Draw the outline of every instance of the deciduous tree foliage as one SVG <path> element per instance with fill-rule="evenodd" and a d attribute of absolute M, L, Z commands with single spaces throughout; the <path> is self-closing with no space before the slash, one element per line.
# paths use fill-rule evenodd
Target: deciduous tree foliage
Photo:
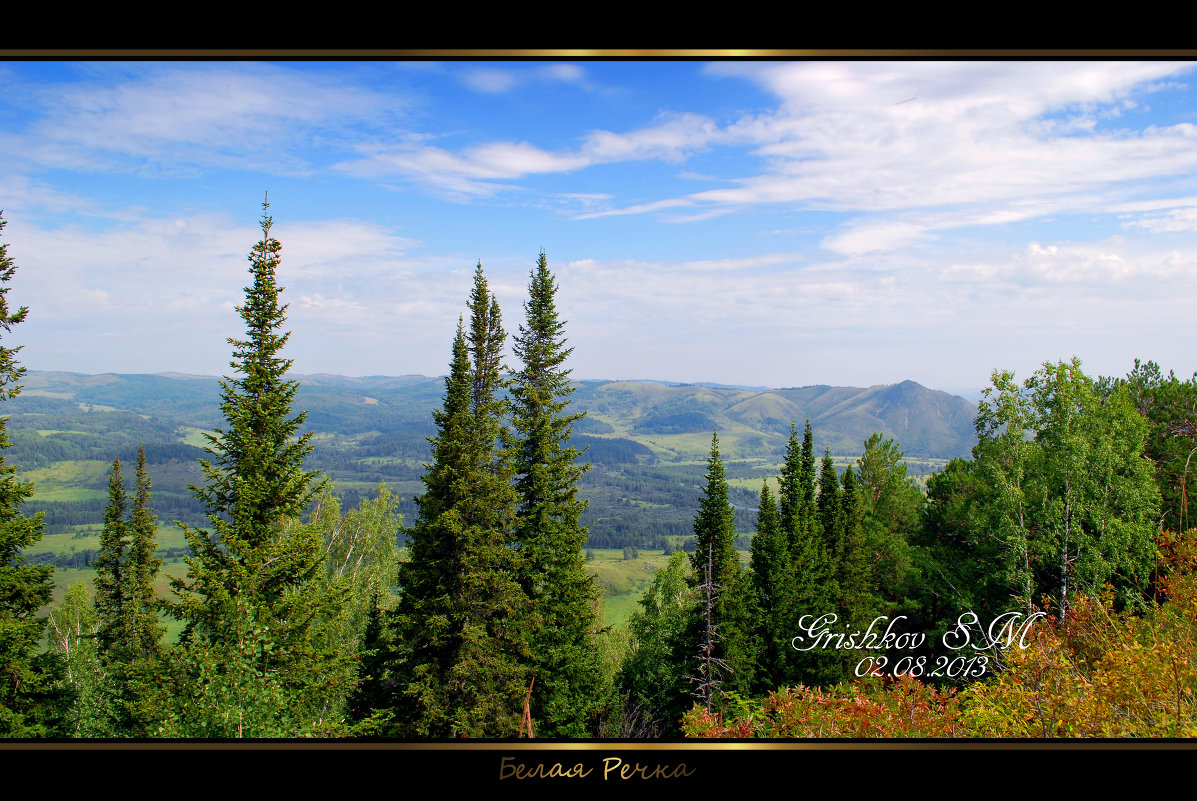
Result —
<path fill-rule="evenodd" d="M 1159 365 L 1152 361 L 1144 363 L 1136 359 L 1132 371 L 1122 380 L 1101 379 L 1098 392 L 1105 398 L 1119 387 L 1125 387 L 1135 408 L 1148 422 L 1148 432 L 1144 445 L 1144 455 L 1153 462 L 1161 497 L 1161 528 L 1169 530 L 1186 530 L 1197 515 L 1189 511 L 1197 502 L 1197 375 L 1183 382 L 1171 370 L 1165 378 Z"/>
<path fill-rule="evenodd" d="M 625 733 L 638 737 L 678 736 L 681 716 L 692 704 L 687 677 L 693 673 L 691 661 L 693 640 L 689 633 L 697 613 L 697 596 L 687 577 L 689 559 L 683 551 L 672 554 L 667 565 L 654 575 L 652 584 L 628 622 L 630 637 L 629 649 L 619 674 L 624 698 Z"/>
<path fill-rule="evenodd" d="M 991 680 L 973 685 L 964 693 L 962 718 L 974 736 L 1038 738 L 1071 737 L 1197 737 L 1197 611 L 1197 530 L 1180 535 L 1165 532 L 1158 543 L 1167 576 L 1162 582 L 1165 601 L 1153 603 L 1139 614 L 1116 610 L 1110 593 L 1094 599 L 1077 593 L 1061 621 L 1045 620 L 1032 629 L 1026 648 L 1008 649 L 1004 655 L 1005 668 Z"/>
<path fill-rule="evenodd" d="M 984 531 L 996 538 L 1008 587 L 1026 603 L 1048 594 L 1064 609 L 1071 594 L 1080 591 L 1092 597 L 1108 582 L 1117 588 L 1120 602 L 1141 602 L 1149 587 L 1154 553 L 1153 544 L 1160 498 L 1149 461 L 1142 458 L 1149 425 L 1134 408 L 1125 385 L 1102 397 L 1093 381 L 1082 372 L 1079 360 L 1045 364 L 1019 387 L 1010 373 L 997 372 L 979 407 L 977 426 L 979 441 L 974 453 L 986 493 L 978 507 Z"/>
<path fill-rule="evenodd" d="M 71 705 L 64 722 L 66 733 L 73 737 L 113 737 L 121 733 L 117 728 L 118 710 L 114 708 L 114 683 L 98 654 L 97 639 L 99 624 L 96 608 L 84 582 L 80 581 L 68 589 L 62 601 L 49 612 L 47 632 L 50 652 L 60 656 L 65 666 L 65 681 L 71 692 Z"/>
<path fill-rule="evenodd" d="M 530 708 L 538 736 L 586 736 L 601 700 L 601 674 L 596 643 L 598 588 L 582 557 L 587 530 L 578 522 L 587 502 L 578 498 L 578 482 L 589 465 L 577 465 L 578 451 L 568 445 L 573 425 L 583 415 L 567 413 L 572 386 L 564 363 L 573 350 L 565 347 L 564 322 L 558 317 L 555 300 L 557 286 L 543 251 L 531 276 L 528 301 L 524 305 L 526 319 L 512 348 L 523 365 L 512 382 L 512 419 L 517 438 L 513 450 L 517 493 L 516 536 L 522 562 L 522 583 L 535 611 L 530 648 L 535 685 Z"/>
<path fill-rule="evenodd" d="M 924 501 L 922 492 L 914 481 L 908 477 L 904 454 L 895 440 L 874 432 L 864 443 L 864 452 L 858 462 L 858 484 L 860 488 L 864 528 L 867 545 L 872 553 L 872 574 L 878 598 L 892 610 L 900 601 L 904 582 L 911 568 L 910 539 L 919 520 L 919 511 Z"/>

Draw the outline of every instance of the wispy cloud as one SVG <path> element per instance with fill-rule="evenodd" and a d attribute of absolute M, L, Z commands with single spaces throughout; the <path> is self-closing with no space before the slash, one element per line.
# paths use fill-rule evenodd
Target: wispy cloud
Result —
<path fill-rule="evenodd" d="M 522 85 L 562 83 L 575 85 L 589 90 L 594 88 L 586 70 L 579 65 L 566 63 L 526 67 L 496 67 L 492 66 L 468 69 L 462 73 L 461 80 L 466 87 L 476 92 L 497 94 L 510 91 Z"/>
<path fill-rule="evenodd" d="M 19 144 L 27 162 L 42 166 L 87 171 L 134 170 L 152 173 L 180 173 L 200 165 L 246 167 L 276 172 L 302 173 L 311 168 L 299 150 L 318 138 L 325 140 L 346 134 L 356 122 L 385 120 L 403 107 L 403 99 L 342 82 L 330 75 L 316 75 L 273 65 L 195 66 L 168 65 L 121 75 L 115 82 L 95 80 L 41 87 L 35 104 L 38 115 L 27 131 L 7 134 L 8 144 Z"/>
<path fill-rule="evenodd" d="M 489 196 L 515 185 L 506 182 L 536 174 L 573 172 L 596 164 L 643 160 L 659 160 L 673 163 L 683 161 L 687 156 L 708 146 L 719 135 L 716 124 L 702 114 L 664 114 L 652 125 L 625 133 L 598 130 L 587 133 L 574 151 L 548 151 L 526 141 L 517 142 L 501 141 L 469 146 L 457 153 L 438 147 L 413 143 L 359 145 L 357 149 L 363 158 L 335 166 L 353 176 L 383 180 L 396 176 L 418 181 L 456 197 Z"/>
<path fill-rule="evenodd" d="M 247 254 L 262 234 L 255 226 L 235 223 L 227 214 L 196 214 L 143 219 L 97 231 L 74 225 L 47 229 L 25 220 L 17 229 L 12 254 L 17 262 L 21 301 L 33 310 L 23 332 L 39 342 L 26 356 L 35 366 L 56 355 L 61 369 L 89 370 L 87 358 L 77 339 L 81 331 L 111 329 L 113 319 L 122 321 L 116 335 L 127 359 L 147 369 L 170 369 L 171 361 L 190 371 L 213 372 L 228 360 L 226 339 L 241 327 L 233 307 L 243 300 L 241 289 L 248 280 Z M 374 223 L 351 219 L 280 224 L 271 232 L 284 243 L 278 281 L 286 288 L 283 300 L 292 304 L 291 314 L 301 339 L 317 341 L 329 325 L 361 329 L 388 324 L 386 306 L 375 302 L 371 293 L 440 264 L 413 262 L 405 251 L 417 244 Z M 441 298 L 446 315 L 452 298 L 429 277 L 419 288 L 428 298 Z"/>
<path fill-rule="evenodd" d="M 640 341 L 653 341 L 657 376 L 683 381 L 709 379 L 788 386 L 809 383 L 876 383 L 913 378 L 931 385 L 983 385 L 991 368 L 999 366 L 1029 371 L 1044 359 L 1080 355 L 1094 372 L 1120 374 L 1147 348 L 1169 363 L 1188 364 L 1181 340 L 1159 350 L 1159 335 L 1183 319 L 1192 297 L 1175 290 L 1197 266 L 1197 249 L 1156 249 L 1117 237 L 1095 243 L 1032 242 L 1020 247 L 987 245 L 974 248 L 965 261 L 942 255 L 879 254 L 864 264 L 855 259 L 819 260 L 806 255 L 779 253 L 753 259 L 693 263 L 581 260 L 569 263 L 558 272 L 567 289 L 562 315 L 569 320 L 580 375 L 647 378 L 628 369 Z"/>
<path fill-rule="evenodd" d="M 764 204 L 785 204 L 795 208 L 881 214 L 986 204 L 1000 221 L 1004 207 L 1025 215 L 1026 202 L 1103 189 L 1197 170 L 1197 127 L 1187 123 L 1141 129 L 1102 128 L 1097 121 L 1115 119 L 1137 104 L 1131 93 L 1147 94 L 1163 78 L 1188 73 L 1194 65 L 1169 63 L 1004 63 L 814 63 L 762 64 L 727 62 L 708 66 L 709 76 L 750 80 L 778 97 L 777 109 L 743 117 L 717 134 L 719 143 L 748 145 L 764 163 L 764 171 L 734 179 L 734 185 L 604 212 L 608 214 L 646 213 L 679 206 L 746 208 Z M 891 220 L 878 223 L 905 242 L 917 235 L 909 221 Z M 828 241 L 840 245 L 860 236 L 852 233 Z"/>

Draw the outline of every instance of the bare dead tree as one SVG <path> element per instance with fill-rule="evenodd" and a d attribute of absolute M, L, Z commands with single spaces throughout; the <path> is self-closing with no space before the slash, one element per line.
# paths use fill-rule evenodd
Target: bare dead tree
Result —
<path fill-rule="evenodd" d="M 703 635 L 698 647 L 698 676 L 688 678 L 697 685 L 691 693 L 704 707 L 709 715 L 712 711 L 712 706 L 721 689 L 722 683 L 721 677 L 731 671 L 726 661 L 716 655 L 718 643 L 722 640 L 717 631 L 718 626 L 713 621 L 715 606 L 720 588 L 712 579 L 713 557 L 713 542 L 708 544 L 708 558 L 705 568 L 705 581 L 699 588 L 703 594 L 703 612 L 704 620 Z"/>

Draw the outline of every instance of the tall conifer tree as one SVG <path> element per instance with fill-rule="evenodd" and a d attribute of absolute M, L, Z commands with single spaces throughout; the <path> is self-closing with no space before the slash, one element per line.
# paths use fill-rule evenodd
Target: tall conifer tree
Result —
<path fill-rule="evenodd" d="M 263 202 L 262 237 L 249 255 L 252 284 L 245 288 L 245 302 L 236 308 L 246 326 L 246 338 L 228 340 L 234 349 L 231 365 L 239 377 L 222 380 L 222 410 L 227 427 L 208 437 L 208 458 L 200 461 L 206 485 L 190 488 L 206 508 L 212 531 L 182 527 L 191 550 L 186 578 L 171 582 L 179 598 L 170 611 L 186 623 L 181 638 L 188 663 L 181 669 L 185 682 L 197 671 L 217 678 L 171 733 L 211 736 L 293 736 L 324 720 L 320 710 L 340 700 L 353 676 L 344 668 L 353 655 L 321 647 L 313 632 L 339 603 L 340 587 L 321 586 L 314 579 L 323 562 L 322 536 L 318 528 L 297 522 L 309 504 L 327 485 L 317 470 L 304 470 L 304 459 L 311 451 L 311 432 L 300 434 L 306 413 L 291 414 L 299 383 L 285 378 L 292 362 L 280 355 L 288 339 L 276 276 L 281 244 L 271 236 L 272 220 Z"/>
<path fill-rule="evenodd" d="M 133 507 L 129 524 L 128 566 L 125 572 L 126 589 L 125 596 L 130 607 L 128 641 L 133 659 L 149 658 L 157 653 L 165 629 L 157 616 L 162 604 L 155 592 L 154 585 L 163 560 L 156 556 L 156 518 L 151 507 L 151 484 L 146 462 L 144 447 L 139 447 L 135 478 L 136 486 Z"/>
<path fill-rule="evenodd" d="M 240 376 L 222 381 L 222 410 L 227 428 L 207 436 L 209 459 L 200 460 L 206 485 L 191 490 L 205 505 L 213 532 L 183 528 L 194 555 L 188 559 L 189 579 L 174 582 L 183 598 L 181 613 L 187 622 L 187 635 L 198 628 L 205 637 L 226 637 L 229 622 L 239 618 L 230 609 L 241 602 L 260 607 L 278 601 L 287 589 L 309 578 L 320 558 L 310 547 L 277 548 L 282 522 L 299 516 L 326 484 L 317 470 L 304 470 L 303 461 L 311 451 L 311 432 L 299 435 L 307 413 L 291 414 L 291 407 L 300 383 L 285 378 L 292 361 L 279 355 L 291 334 L 282 331 L 287 306 L 280 304 L 276 274 L 282 244 L 271 236 L 272 218 L 267 214 L 269 206 L 263 202 L 262 237 L 250 254 L 252 284 L 245 288 L 245 302 L 236 309 L 246 324 L 246 339 L 228 339 L 234 350 L 231 366 Z"/>
<path fill-rule="evenodd" d="M 818 482 L 817 513 L 822 544 L 831 586 L 828 591 L 833 599 L 839 593 L 834 585 L 838 572 L 838 563 L 842 555 L 844 527 L 840 482 L 828 447 L 822 460 Z"/>
<path fill-rule="evenodd" d="M 811 425 L 807 419 L 801 446 L 797 439 L 796 427 L 792 424 L 780 481 L 781 493 L 780 522 L 789 544 L 794 586 L 792 617 L 786 622 L 790 630 L 797 632 L 803 615 L 818 617 L 835 609 L 836 597 L 832 587 L 833 577 L 823 541 L 816 502 L 816 476 Z M 832 681 L 836 660 L 817 650 L 786 655 L 782 679 L 785 684 L 804 683 L 808 685 L 820 685 Z"/>
<path fill-rule="evenodd" d="M 735 593 L 744 591 L 738 554 L 735 548 L 735 515 L 729 500 L 725 469 L 721 460 L 716 432 L 712 438 L 704 491 L 694 523 L 695 551 L 691 555 L 693 585 L 702 589 L 700 604 L 691 625 L 690 648 L 686 654 L 702 654 L 696 676 L 707 690 L 699 695 L 708 705 L 712 698 L 712 687 L 718 688 L 720 680 L 712 672 L 714 664 L 720 671 L 735 675 L 748 661 L 747 637 L 741 629 L 747 610 L 742 598 L 737 598 Z"/>
<path fill-rule="evenodd" d="M 865 626 L 872 620 L 877 607 L 871 564 L 872 560 L 867 545 L 864 523 L 864 511 L 860 488 L 853 468 L 850 464 L 842 476 L 842 511 L 843 529 L 842 546 L 837 573 L 837 585 L 840 595 L 839 603 L 841 622 L 848 626 L 857 628 Z"/>
<path fill-rule="evenodd" d="M 502 445 L 509 438 L 502 425 L 506 405 L 498 393 L 503 389 L 502 350 L 505 337 L 497 303 L 478 264 L 470 300 L 471 322 L 468 338 L 459 320 L 443 410 L 434 415 L 438 434 L 432 439 L 433 461 L 422 478 L 426 491 L 417 500 L 419 515 L 410 536 L 409 561 L 400 566 L 399 580 L 401 593 L 394 617 L 396 651 L 392 663 L 396 735 L 427 737 L 507 737 L 516 735 L 528 686 L 529 599 L 518 581 L 522 559 L 514 541 L 515 494 L 510 456 Z"/>
<path fill-rule="evenodd" d="M 816 498 L 817 476 L 813 445 L 813 433 L 809 418 L 805 421 L 800 462 L 800 486 L 803 511 L 802 525 L 806 531 L 811 532 L 818 528 Z"/>
<path fill-rule="evenodd" d="M 752 592 L 755 603 L 755 623 L 759 633 L 760 647 L 757 662 L 755 691 L 764 692 L 780 688 L 786 677 L 786 666 L 794 653 L 790 645 L 794 634 L 789 623 L 793 620 L 794 590 L 794 577 L 787 540 L 780 527 L 777 505 L 766 481 L 762 485 L 758 512 L 757 529 L 752 541 Z"/>
<path fill-rule="evenodd" d="M 109 500 L 95 570 L 97 633 L 96 654 L 107 676 L 106 700 L 110 702 L 116 730 L 139 736 L 151 736 L 150 723 L 155 714 L 146 708 L 146 696 L 153 694 L 149 687 L 164 628 L 157 615 L 161 604 L 154 591 L 154 583 L 162 560 L 155 557 L 155 518 L 149 504 L 151 487 L 145 460 L 144 448 L 139 448 L 136 476 L 136 489 L 131 516 L 127 513 L 129 500 L 121 473 L 119 460 L 114 460 L 109 482 Z"/>
<path fill-rule="evenodd" d="M 109 475 L 108 499 L 100 541 L 100 552 L 95 564 L 95 605 L 98 617 L 97 642 L 101 659 L 108 662 L 108 657 L 123 650 L 122 646 L 125 642 L 126 610 L 125 594 L 128 586 L 123 572 L 128 562 L 127 498 L 119 460 L 114 460 Z M 114 659 L 121 661 L 125 657 L 122 653 Z"/>
<path fill-rule="evenodd" d="M 27 565 L 23 552 L 43 537 L 43 514 L 26 517 L 18 512 L 18 506 L 33 495 L 33 483 L 18 481 L 17 468 L 0 455 L 0 737 L 37 737 L 55 734 L 55 715 L 65 711 L 55 689 L 55 681 L 60 669 L 58 660 L 51 654 L 39 654 L 39 641 L 45 628 L 45 620 L 35 613 L 51 599 L 53 565 Z M 7 294 L 16 266 L 7 254 L 7 244 L 0 244 L 0 328 L 7 335 L 13 326 L 25 320 L 29 308 L 23 306 L 14 311 L 9 310 Z M 20 347 L 0 346 L 0 401 L 16 397 L 21 388 L 17 383 L 26 370 L 15 359 Z M 0 453 L 11 445 L 4 426 L 8 418 L 0 418 Z M 0 234 L 7 223 L 0 217 Z"/>
<path fill-rule="evenodd" d="M 577 497 L 577 484 L 588 465 L 576 465 L 578 451 L 568 446 L 573 423 L 584 415 L 566 413 L 573 387 L 563 363 L 574 349 L 565 347 L 564 322 L 558 318 L 555 301 L 557 285 L 542 251 L 529 283 L 529 299 L 524 305 L 526 318 L 513 349 L 523 363 L 512 384 L 512 416 L 517 435 L 515 450 L 516 487 L 518 492 L 517 537 L 523 564 L 523 585 L 533 605 L 536 621 L 531 644 L 535 681 L 530 710 L 540 736 L 583 737 L 600 700 L 601 673 L 595 639 L 598 588 L 584 561 L 585 528 L 578 522 L 587 502 Z"/>
<path fill-rule="evenodd" d="M 801 471 L 801 446 L 797 436 L 796 426 L 792 421 L 779 478 L 779 516 L 778 521 L 781 531 L 786 539 L 788 550 L 793 550 L 796 544 L 795 540 L 799 529 L 802 506 Z"/>

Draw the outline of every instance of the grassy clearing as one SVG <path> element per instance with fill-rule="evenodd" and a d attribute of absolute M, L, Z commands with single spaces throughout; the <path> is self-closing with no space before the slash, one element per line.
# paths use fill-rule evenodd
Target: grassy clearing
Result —
<path fill-rule="evenodd" d="M 181 440 L 185 444 L 191 445 L 195 447 L 204 448 L 208 447 L 209 443 L 205 436 L 207 434 L 215 435 L 215 432 L 198 428 L 190 427 L 180 427 L 179 432 L 186 432 Z"/>
<path fill-rule="evenodd" d="M 20 480 L 33 481 L 35 485 L 36 499 L 40 501 L 76 501 L 94 498 L 105 498 L 108 493 L 102 488 L 106 486 L 107 474 L 111 467 L 110 463 L 96 460 L 85 461 L 84 460 L 59 462 L 47 467 L 22 472 Z"/>
<path fill-rule="evenodd" d="M 633 611 L 639 608 L 638 602 L 650 586 L 656 571 L 668 561 L 661 550 L 640 549 L 638 559 L 624 560 L 622 549 L 589 549 L 595 558 L 586 561 L 587 567 L 595 576 L 603 590 L 604 625 L 623 627 Z"/>
<path fill-rule="evenodd" d="M 51 604 L 42 608 L 38 614 L 43 615 L 48 613 L 51 605 L 60 603 L 69 588 L 82 581 L 86 584 L 89 593 L 94 596 L 94 585 L 95 571 L 91 569 L 56 568 L 54 574 L 54 588 Z M 173 578 L 181 578 L 186 575 L 187 565 L 180 561 L 164 564 L 158 575 L 155 585 L 155 591 L 158 597 L 164 599 L 173 598 L 169 582 Z M 166 626 L 166 643 L 175 644 L 183 627 L 183 622 L 162 615 L 162 620 Z"/>
<path fill-rule="evenodd" d="M 119 408 L 105 405 L 95 404 L 78 403 L 76 404 L 80 411 L 87 412 L 105 412 L 128 411 Z"/>
<path fill-rule="evenodd" d="M 30 553 L 49 553 L 59 556 L 69 555 L 74 552 L 89 550 L 99 550 L 102 525 L 89 524 L 70 527 L 68 531 L 56 534 L 45 534 Z M 172 548 L 185 548 L 187 544 L 181 529 L 172 522 L 159 522 L 156 532 L 156 541 L 159 549 Z"/>

